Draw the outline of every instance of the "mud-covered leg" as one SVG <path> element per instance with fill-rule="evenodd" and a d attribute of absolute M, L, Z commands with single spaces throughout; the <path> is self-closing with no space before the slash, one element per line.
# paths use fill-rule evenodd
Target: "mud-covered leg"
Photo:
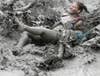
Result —
<path fill-rule="evenodd" d="M 48 29 L 43 27 L 31 27 L 24 24 L 23 22 L 19 21 L 19 19 L 15 17 L 15 21 L 17 22 L 20 27 L 20 29 L 21 27 L 23 31 L 27 31 L 27 32 L 32 34 L 35 35 L 40 35 L 42 39 L 48 41 L 46 40 L 51 41 L 57 41 L 58 39 L 57 34 L 58 36 L 58 32 L 57 32 L 53 30 Z"/>
<path fill-rule="evenodd" d="M 28 32 L 24 31 L 22 34 L 22 35 L 17 45 L 16 46 L 16 47 L 21 48 L 26 44 L 27 44 L 27 43 L 29 39 Z"/>
<path fill-rule="evenodd" d="M 64 47 L 62 43 L 59 43 L 58 54 L 57 56 L 60 58 L 64 57 L 63 56 L 64 51 Z"/>

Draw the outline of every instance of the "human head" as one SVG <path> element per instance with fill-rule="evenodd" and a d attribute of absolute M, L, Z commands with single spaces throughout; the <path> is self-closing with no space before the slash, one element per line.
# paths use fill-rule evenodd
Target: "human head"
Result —
<path fill-rule="evenodd" d="M 84 9 L 85 11 L 85 12 L 89 13 L 89 10 L 88 12 L 87 8 L 83 3 L 79 2 L 73 2 L 72 4 L 71 2 L 70 8 L 69 6 L 68 12 L 72 14 L 76 13 L 77 14 L 81 13 Z"/>

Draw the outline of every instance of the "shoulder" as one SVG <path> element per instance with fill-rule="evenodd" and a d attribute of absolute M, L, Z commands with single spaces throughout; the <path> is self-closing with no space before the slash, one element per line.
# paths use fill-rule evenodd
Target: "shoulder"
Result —
<path fill-rule="evenodd" d="M 61 17 L 69 16 L 68 15 L 68 13 L 62 13 Z"/>

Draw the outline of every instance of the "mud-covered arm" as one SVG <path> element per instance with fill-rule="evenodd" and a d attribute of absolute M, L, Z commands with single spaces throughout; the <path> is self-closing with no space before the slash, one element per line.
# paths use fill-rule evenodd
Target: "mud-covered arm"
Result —
<path fill-rule="evenodd" d="M 63 23 L 60 21 L 56 22 L 55 22 L 54 26 L 56 26 Z"/>
<path fill-rule="evenodd" d="M 75 25 L 76 30 L 83 30 L 84 29 L 83 20 L 79 20 Z"/>
<path fill-rule="evenodd" d="M 23 7 L 15 9 L 15 11 L 26 11 L 31 8 L 36 4 L 36 0 Z"/>
<path fill-rule="evenodd" d="M 61 24 L 63 23 L 60 21 L 57 22 L 56 21 L 54 25 L 53 25 L 52 29 L 60 25 Z"/>

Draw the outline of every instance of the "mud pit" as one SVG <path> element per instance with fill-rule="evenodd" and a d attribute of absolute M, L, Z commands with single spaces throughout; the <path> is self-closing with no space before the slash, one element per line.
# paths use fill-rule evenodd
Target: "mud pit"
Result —
<path fill-rule="evenodd" d="M 13 55 L 11 51 L 14 46 L 16 42 L 16 40 L 7 38 L 0 36 L 0 69 L 3 70 L 9 71 L 18 70 L 22 70 L 25 74 L 25 76 L 67 76 L 65 75 L 74 76 L 99 76 L 100 74 L 100 57 L 99 59 L 100 55 L 99 52 L 95 53 L 96 52 L 89 52 L 89 51 L 86 53 L 83 48 L 78 46 L 78 47 L 74 48 L 78 50 L 74 50 L 77 52 L 73 52 L 77 55 L 75 58 L 63 60 L 64 67 L 58 69 L 47 71 L 43 71 L 36 68 L 35 63 L 36 62 L 41 61 L 44 59 L 40 56 L 38 55 L 34 55 L 33 56 L 32 51 L 36 50 L 39 51 L 44 49 L 44 46 L 37 46 L 33 44 L 26 45 L 24 49 L 26 49 L 24 53 L 21 55 L 17 56 Z M 30 51 L 31 48 L 31 53 Z"/>
<path fill-rule="evenodd" d="M 24 72 L 25 74 L 25 76 L 68 76 L 66 75 L 71 76 L 99 76 L 100 74 L 100 52 L 89 48 L 90 47 L 86 47 L 78 46 L 74 48 L 72 48 L 73 50 L 73 54 L 74 54 L 77 56 L 71 59 L 67 59 L 63 60 L 63 63 L 61 64 L 65 65 L 63 67 L 48 71 L 44 71 L 39 69 L 36 67 L 36 63 L 44 60 L 44 57 L 43 55 L 47 55 L 45 57 L 47 57 L 52 54 L 56 54 L 56 50 L 55 52 L 54 47 L 55 49 L 54 45 L 50 45 L 48 52 L 47 50 L 45 51 L 46 46 L 49 46 L 49 45 L 44 46 L 40 46 L 33 44 L 29 44 L 24 47 L 21 54 L 19 55 L 15 53 L 13 55 L 12 51 L 20 50 L 21 49 L 16 49 L 15 46 L 20 36 L 14 33 L 14 36 L 9 38 L 10 37 L 5 37 L 0 35 L 0 70 L 3 71 L 7 71 L 20 70 Z M 39 51 L 43 53 L 44 52 L 46 53 L 42 54 L 34 55 L 34 51 Z M 96 8 L 96 3 L 97 5 L 99 0 L 97 0 L 97 2 L 92 5 L 95 5 L 95 6 L 92 10 L 91 6 L 89 7 L 91 12 L 93 9 L 97 9 Z M 88 4 L 88 1 L 84 2 Z M 89 3 L 93 3 L 91 0 Z M 57 1 L 59 2 L 61 0 Z"/>

